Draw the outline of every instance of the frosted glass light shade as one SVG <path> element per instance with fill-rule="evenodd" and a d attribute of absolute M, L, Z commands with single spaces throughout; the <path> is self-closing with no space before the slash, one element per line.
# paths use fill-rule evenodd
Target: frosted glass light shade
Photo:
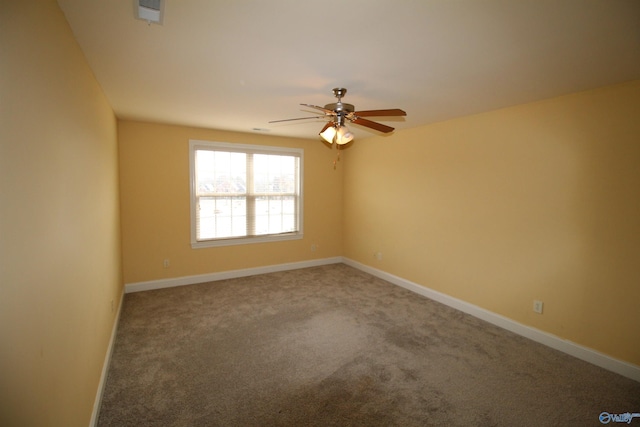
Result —
<path fill-rule="evenodd" d="M 326 129 L 322 132 L 320 134 L 321 137 L 327 142 L 331 144 L 333 143 L 337 132 L 335 127 L 331 126 Z"/>
<path fill-rule="evenodd" d="M 346 126 L 340 126 L 337 131 L 336 136 L 336 143 L 340 145 L 346 144 L 347 143 L 353 140 L 354 136 Z"/>

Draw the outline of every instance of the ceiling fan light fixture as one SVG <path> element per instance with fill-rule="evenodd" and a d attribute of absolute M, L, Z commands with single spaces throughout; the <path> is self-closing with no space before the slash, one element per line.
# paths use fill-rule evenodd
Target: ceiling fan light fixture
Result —
<path fill-rule="evenodd" d="M 339 126 L 339 127 L 336 133 L 335 139 L 337 144 L 339 145 L 343 145 L 348 143 L 353 140 L 354 136 L 352 132 L 345 126 Z"/>
<path fill-rule="evenodd" d="M 327 127 L 325 130 L 320 133 L 320 135 L 324 140 L 330 144 L 333 144 L 334 140 L 335 136 L 336 138 L 337 131 L 334 125 Z"/>

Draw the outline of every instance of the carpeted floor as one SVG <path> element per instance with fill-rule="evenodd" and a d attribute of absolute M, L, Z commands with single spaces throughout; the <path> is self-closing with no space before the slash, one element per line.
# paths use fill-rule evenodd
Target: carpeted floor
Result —
<path fill-rule="evenodd" d="M 598 426 L 600 413 L 640 413 L 640 384 L 526 339 L 342 264 L 318 267 L 126 295 L 99 417 L 98 426 L 514 426 Z M 640 425 L 638 417 L 630 423 Z"/>

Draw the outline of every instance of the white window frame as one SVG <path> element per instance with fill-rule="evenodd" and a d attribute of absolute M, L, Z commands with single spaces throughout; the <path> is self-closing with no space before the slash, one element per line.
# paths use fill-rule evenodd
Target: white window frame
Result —
<path fill-rule="evenodd" d="M 304 150 L 300 148 L 292 148 L 244 144 L 196 140 L 189 140 L 190 192 L 191 248 L 201 248 L 280 241 L 303 239 L 303 178 Z M 197 240 L 197 223 L 196 210 L 198 206 L 196 182 L 196 173 L 195 154 L 197 150 L 205 150 L 259 154 L 288 155 L 299 157 L 299 179 L 297 219 L 298 231 L 287 233 L 208 239 Z"/>

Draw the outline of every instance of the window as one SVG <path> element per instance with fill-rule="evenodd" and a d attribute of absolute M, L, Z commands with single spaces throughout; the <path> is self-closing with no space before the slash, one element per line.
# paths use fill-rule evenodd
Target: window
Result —
<path fill-rule="evenodd" d="M 191 189 L 191 244 L 194 248 L 281 240 L 302 239 L 302 172 L 303 150 L 299 149 L 213 142 L 191 140 L 189 145 Z"/>

